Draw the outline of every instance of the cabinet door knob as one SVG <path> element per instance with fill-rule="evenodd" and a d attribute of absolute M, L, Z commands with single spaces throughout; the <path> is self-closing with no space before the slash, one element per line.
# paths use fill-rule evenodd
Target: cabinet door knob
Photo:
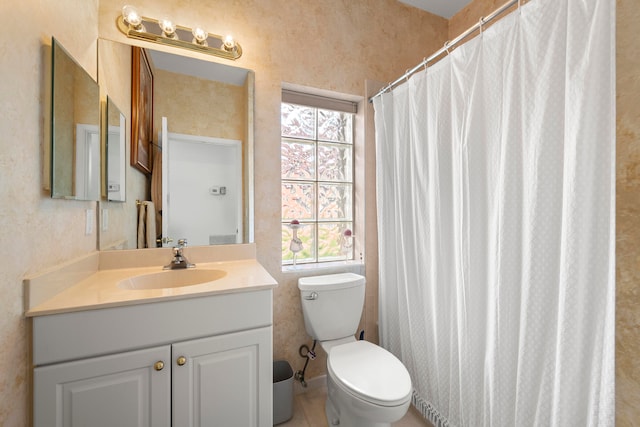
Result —
<path fill-rule="evenodd" d="M 164 367 L 164 362 L 162 361 L 157 361 L 154 365 L 154 369 L 157 371 L 161 371 Z"/>
<path fill-rule="evenodd" d="M 186 357 L 182 356 L 181 356 L 177 358 L 177 363 L 180 367 L 181 366 L 185 365 L 187 360 Z"/>

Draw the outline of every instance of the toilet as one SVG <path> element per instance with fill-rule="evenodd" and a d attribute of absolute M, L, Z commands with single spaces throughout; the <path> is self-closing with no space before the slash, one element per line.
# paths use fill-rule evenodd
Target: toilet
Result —
<path fill-rule="evenodd" d="M 412 394 L 412 386 L 409 374 L 402 362 L 385 349 L 366 341 L 357 341 L 354 336 L 357 330 L 364 304 L 365 288 L 365 277 L 352 273 L 327 275 L 301 278 L 297 282 L 301 295 L 302 307 L 307 333 L 320 343 L 327 354 L 327 389 L 326 414 L 329 425 L 345 427 L 387 427 L 404 416 L 408 409 Z"/>

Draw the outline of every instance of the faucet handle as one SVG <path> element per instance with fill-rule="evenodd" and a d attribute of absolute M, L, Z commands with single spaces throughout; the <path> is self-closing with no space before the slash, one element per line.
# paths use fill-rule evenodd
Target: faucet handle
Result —
<path fill-rule="evenodd" d="M 183 238 L 178 240 L 178 246 L 181 247 L 186 247 L 188 242 L 186 238 Z"/>
<path fill-rule="evenodd" d="M 172 243 L 173 241 L 174 240 L 170 237 L 163 237 L 160 239 L 156 239 L 157 244 L 158 243 L 165 244 Z"/>

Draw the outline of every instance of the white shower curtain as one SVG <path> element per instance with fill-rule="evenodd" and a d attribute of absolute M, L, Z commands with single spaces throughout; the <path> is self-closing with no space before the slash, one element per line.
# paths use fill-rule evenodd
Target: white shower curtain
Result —
<path fill-rule="evenodd" d="M 382 345 L 400 357 L 410 371 L 414 386 L 414 403 L 436 425 L 477 427 L 574 426 L 614 426 L 614 316 L 615 302 L 614 257 L 615 41 L 614 0 L 532 0 L 396 89 L 374 99 L 376 129 L 380 283 L 380 328 Z"/>

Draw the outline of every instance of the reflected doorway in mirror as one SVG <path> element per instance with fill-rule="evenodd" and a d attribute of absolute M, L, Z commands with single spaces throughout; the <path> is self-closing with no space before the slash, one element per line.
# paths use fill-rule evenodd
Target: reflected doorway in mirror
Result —
<path fill-rule="evenodd" d="M 180 134 L 168 132 L 166 118 L 163 118 L 160 140 L 162 141 L 162 236 L 171 238 L 184 237 L 193 245 L 204 245 L 242 243 L 243 229 L 242 168 L 242 141 Z"/>

